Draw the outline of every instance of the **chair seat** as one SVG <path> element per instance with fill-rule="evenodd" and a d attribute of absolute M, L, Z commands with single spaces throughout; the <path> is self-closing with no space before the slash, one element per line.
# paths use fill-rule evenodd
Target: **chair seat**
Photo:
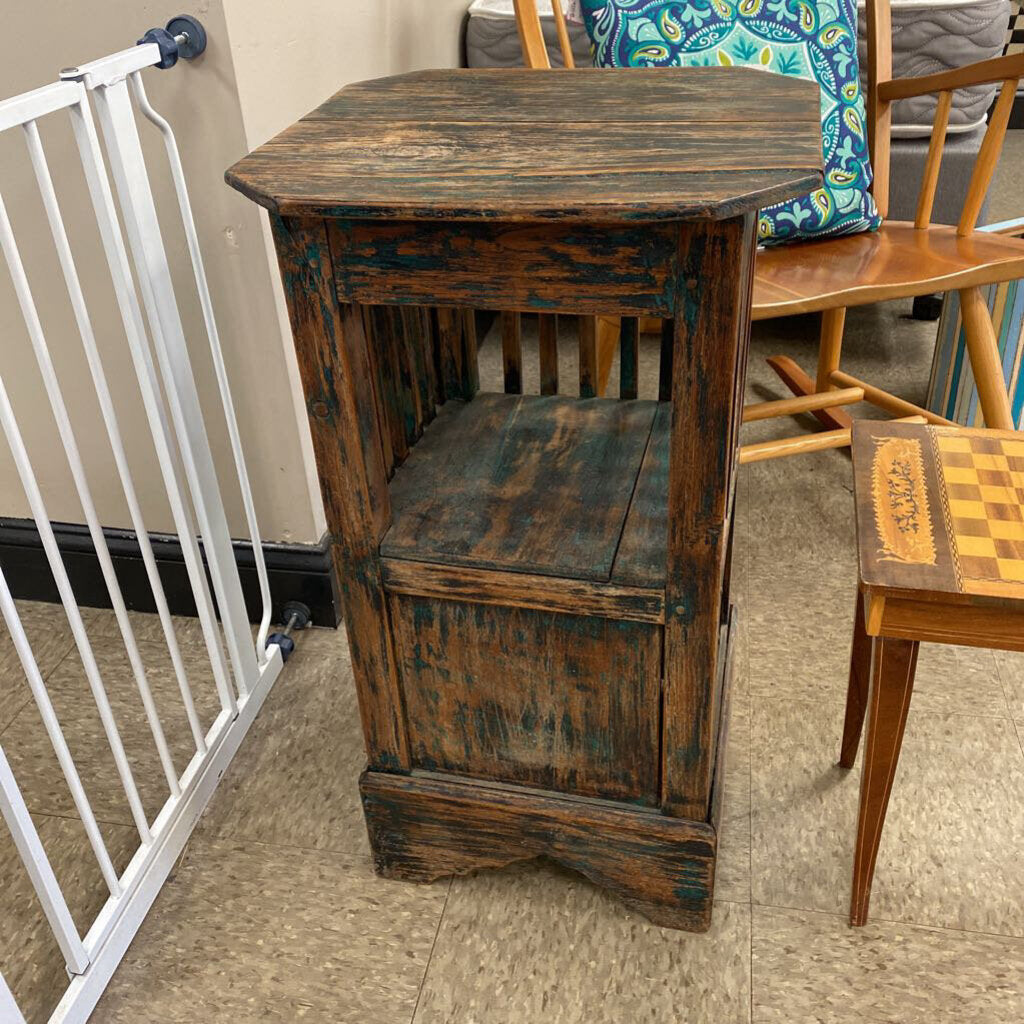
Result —
<path fill-rule="evenodd" d="M 769 248 L 758 252 L 753 293 L 753 316 L 755 320 L 913 296 L 1001 282 L 1024 277 L 1024 240 L 980 231 L 959 238 L 954 227 L 934 226 L 918 231 L 910 222 L 887 222 L 876 232 Z"/>

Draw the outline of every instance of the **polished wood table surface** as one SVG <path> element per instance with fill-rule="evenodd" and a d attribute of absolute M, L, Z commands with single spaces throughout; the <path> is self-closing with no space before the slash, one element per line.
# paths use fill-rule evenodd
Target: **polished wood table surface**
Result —
<path fill-rule="evenodd" d="M 860 579 L 845 724 L 840 764 L 852 768 L 866 715 L 869 723 L 862 776 L 850 919 L 855 926 L 866 923 L 875 862 L 913 690 L 920 641 L 1024 651 L 1024 433 L 895 423 L 861 422 L 854 428 L 853 445 Z"/>
<path fill-rule="evenodd" d="M 545 854 L 580 871 L 663 925 L 701 930 L 710 923 L 718 833 L 733 616 L 729 588 L 733 495 L 749 326 L 757 208 L 808 192 L 822 180 L 818 90 L 810 83 L 738 69 L 599 72 L 435 71 L 351 85 L 227 172 L 227 181 L 270 211 L 304 388 L 341 591 L 368 756 L 361 792 L 377 870 L 416 882 Z M 579 383 L 558 381 L 556 314 L 624 316 L 619 399 L 594 399 L 594 333 L 580 326 Z M 636 317 L 668 319 L 661 359 L 660 401 L 637 400 Z M 504 391 L 481 392 L 473 310 L 501 310 Z M 540 313 L 542 395 L 523 394 L 522 313 Z"/>

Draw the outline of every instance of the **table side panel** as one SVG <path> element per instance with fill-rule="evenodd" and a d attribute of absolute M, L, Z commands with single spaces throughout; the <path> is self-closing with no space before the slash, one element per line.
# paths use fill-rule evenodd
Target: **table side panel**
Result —
<path fill-rule="evenodd" d="M 678 245 L 679 225 L 452 223 L 411 221 L 382 223 L 371 221 L 333 220 L 330 227 L 338 292 L 341 301 L 466 306 L 481 309 L 671 316 Z"/>
<path fill-rule="evenodd" d="M 653 806 L 658 800 L 661 631 L 659 626 L 595 617 L 395 595 L 390 598 L 413 767 Z"/>

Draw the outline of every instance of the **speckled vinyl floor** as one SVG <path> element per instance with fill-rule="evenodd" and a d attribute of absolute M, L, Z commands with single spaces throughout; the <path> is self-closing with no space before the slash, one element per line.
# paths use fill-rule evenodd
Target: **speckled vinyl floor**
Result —
<path fill-rule="evenodd" d="M 853 931 L 846 923 L 859 772 L 836 768 L 855 586 L 849 458 L 828 452 L 745 467 L 741 470 L 734 578 L 741 625 L 729 742 L 725 821 L 713 927 L 705 936 L 658 929 L 579 877 L 549 863 L 533 863 L 422 887 L 380 880 L 372 873 L 356 788 L 363 753 L 344 634 L 318 629 L 306 633 L 92 1018 L 98 1024 L 222 1024 L 255 1021 L 331 1024 L 874 1024 L 1018 1024 L 1024 1010 L 1024 657 L 954 648 L 925 648 L 875 878 L 870 925 Z M 80 925 L 90 921 L 104 895 L 8 644 L 0 644 L 0 735 Z M 97 724 L 80 710 L 81 673 L 61 611 L 38 605 L 24 608 L 28 625 L 96 802 L 113 857 L 121 867 L 134 848 L 130 818 L 107 766 L 89 761 Z M 0 835 L 0 964 L 33 1023 L 44 1021 L 65 983 L 60 960 L 5 834 Z M 844 362 L 858 376 L 882 379 L 914 401 L 922 398 L 936 328 L 907 319 L 908 303 L 854 310 L 849 317 Z M 810 317 L 756 326 L 750 365 L 749 398 L 784 397 L 762 357 L 779 351 L 812 363 L 817 325 Z M 123 658 L 113 640 L 104 666 L 129 734 L 145 749 Z M 992 218 L 1020 213 L 1024 133 L 1014 134 Z M 141 788 L 150 808 L 162 800 L 158 765 L 150 764 Z M 494 383 L 500 358 L 493 334 L 483 348 L 484 378 Z M 756 424 L 748 438 L 775 436 L 793 426 Z M 212 714 L 212 684 L 200 689 L 200 713 Z M 95 631 L 110 630 L 110 616 L 91 612 Z M 188 739 L 180 722 L 172 730 L 172 748 Z M 154 666 L 163 658 L 159 644 L 145 641 Z M 528 323 L 526 349 L 535 356 L 535 337 Z M 576 374 L 568 355 L 563 379 Z M 171 676 L 157 671 L 169 695 Z"/>

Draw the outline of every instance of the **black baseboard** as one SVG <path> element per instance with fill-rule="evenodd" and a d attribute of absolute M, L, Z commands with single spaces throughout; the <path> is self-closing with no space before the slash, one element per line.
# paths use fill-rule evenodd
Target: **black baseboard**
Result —
<path fill-rule="evenodd" d="M 340 619 L 340 603 L 327 540 L 317 545 L 263 544 L 263 551 L 268 570 L 275 622 L 281 622 L 281 607 L 286 601 L 299 600 L 310 607 L 314 624 L 335 627 Z M 60 600 L 35 523 L 29 519 L 0 518 L 0 565 L 15 598 L 51 602 Z M 111 608 L 110 599 L 88 529 L 84 525 L 53 523 L 54 532 L 79 606 Z M 156 610 L 135 532 L 108 528 L 104 532 L 127 608 L 148 613 Z M 172 535 L 152 534 L 150 540 L 172 614 L 195 617 L 196 609 L 178 537 Z M 248 542 L 233 542 L 247 608 L 251 621 L 258 622 L 263 611 L 252 545 Z"/>

